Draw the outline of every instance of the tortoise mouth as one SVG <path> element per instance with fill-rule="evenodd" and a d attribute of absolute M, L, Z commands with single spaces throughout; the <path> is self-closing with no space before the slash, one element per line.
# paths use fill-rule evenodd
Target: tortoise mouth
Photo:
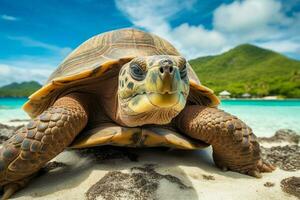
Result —
<path fill-rule="evenodd" d="M 177 104 L 180 98 L 180 95 L 183 95 L 179 92 L 174 92 L 172 93 L 166 92 L 162 93 L 148 93 L 147 96 L 151 104 L 152 104 L 158 107 L 167 108 L 173 106 Z"/>
<path fill-rule="evenodd" d="M 180 91 L 177 91 L 172 93 L 164 92 L 165 93 L 149 92 L 145 93 L 145 92 L 137 94 L 129 99 L 127 106 L 134 112 L 131 114 L 136 114 L 143 113 L 155 110 L 166 109 L 173 109 L 179 111 L 185 106 L 185 102 L 186 102 L 184 93 Z"/>
<path fill-rule="evenodd" d="M 182 95 L 187 96 L 187 94 L 185 92 L 176 90 L 177 91 L 167 91 L 163 92 L 153 91 L 145 91 L 137 93 L 136 93 L 133 95 L 123 99 L 126 103 L 127 102 L 138 96 L 145 95 L 150 96 L 157 95 L 161 95 L 163 98 L 163 96 L 167 97 L 169 95 Z"/>

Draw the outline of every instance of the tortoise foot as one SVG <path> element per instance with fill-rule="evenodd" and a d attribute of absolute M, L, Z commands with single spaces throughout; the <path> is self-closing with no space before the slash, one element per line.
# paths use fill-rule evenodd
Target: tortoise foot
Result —
<path fill-rule="evenodd" d="M 259 178 L 262 172 L 271 172 L 276 168 L 262 160 L 260 146 L 255 135 L 253 133 L 252 129 L 239 119 L 237 117 L 218 109 L 193 105 L 195 106 L 189 106 L 179 115 L 178 119 L 179 129 L 194 138 L 212 145 L 213 149 L 213 158 L 216 165 L 223 170 L 229 170 L 252 176 Z"/>
<path fill-rule="evenodd" d="M 221 169 L 226 168 L 233 171 L 252 176 L 258 178 L 262 177 L 261 173 L 266 172 L 271 172 L 275 170 L 275 167 L 268 163 L 262 160 L 260 146 L 255 135 L 253 133 L 251 128 L 250 128 L 243 122 L 234 116 L 224 114 L 224 119 L 226 115 L 228 120 L 224 120 L 226 125 L 223 129 L 225 134 L 221 134 L 216 137 L 212 142 L 213 150 L 214 150 L 213 155 L 214 160 L 217 166 L 221 168 Z"/>
<path fill-rule="evenodd" d="M 268 173 L 273 171 L 277 168 L 261 159 L 259 161 L 254 163 L 254 164 L 246 166 L 242 166 L 236 165 L 238 166 L 227 165 L 223 163 L 225 162 L 220 162 L 215 160 L 215 162 L 217 166 L 218 167 L 224 171 L 228 171 L 229 170 L 237 172 L 243 174 L 251 176 L 257 178 L 261 178 L 262 176 L 261 172 L 262 173 Z M 227 170 L 224 170 L 225 169 Z"/>

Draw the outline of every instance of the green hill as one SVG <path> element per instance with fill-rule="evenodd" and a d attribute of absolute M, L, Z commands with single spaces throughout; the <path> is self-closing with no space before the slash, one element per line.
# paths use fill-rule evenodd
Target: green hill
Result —
<path fill-rule="evenodd" d="M 224 90 L 228 90 L 234 96 L 238 97 L 245 93 L 249 93 L 255 96 L 279 95 L 290 98 L 300 98 L 300 61 L 294 60 L 272 51 L 264 49 L 248 44 L 243 44 L 222 54 L 214 56 L 201 57 L 190 61 L 190 63 L 199 77 L 202 83 L 212 89 L 217 93 Z"/>
<path fill-rule="evenodd" d="M 30 95 L 37 90 L 42 87 L 39 83 L 34 81 L 29 81 L 31 82 L 27 82 L 17 83 L 15 82 L 8 85 L 7 85 L 0 87 L 0 97 L 26 97 Z"/>

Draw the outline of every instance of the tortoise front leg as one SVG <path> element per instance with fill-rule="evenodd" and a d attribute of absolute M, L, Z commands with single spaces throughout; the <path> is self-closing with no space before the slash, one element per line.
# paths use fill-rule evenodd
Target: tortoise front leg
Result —
<path fill-rule="evenodd" d="M 15 135 L 5 142 L 0 150 L 0 188 L 3 187 L 4 193 L 2 198 L 7 199 L 18 190 L 26 185 L 27 183 L 34 174 L 49 161 L 61 152 L 70 144 L 78 133 L 86 126 L 88 118 L 86 108 L 82 106 L 82 101 L 79 95 L 74 95 L 74 94 L 58 99 L 55 104 L 25 126 L 18 130 Z"/>
<path fill-rule="evenodd" d="M 260 147 L 258 142 L 250 127 L 236 117 L 216 108 L 212 108 L 196 105 L 191 106 L 187 106 L 179 115 L 176 119 L 177 125 L 180 130 L 193 138 L 198 139 L 212 145 L 213 151 L 213 158 L 217 166 L 222 169 L 227 170 L 227 169 L 252 176 L 261 177 L 261 172 L 270 172 L 275 169 L 273 166 L 262 161 L 260 154 Z"/>

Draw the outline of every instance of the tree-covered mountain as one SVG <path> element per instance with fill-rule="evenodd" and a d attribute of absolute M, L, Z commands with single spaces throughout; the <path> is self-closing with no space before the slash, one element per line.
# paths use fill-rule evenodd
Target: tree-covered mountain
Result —
<path fill-rule="evenodd" d="M 8 85 L 7 85 L 0 87 L 0 97 L 25 97 L 29 96 L 34 92 L 42 87 L 39 83 L 34 81 L 29 81 L 31 82 L 26 82 L 18 83 L 14 82 Z"/>
<path fill-rule="evenodd" d="M 217 93 L 221 91 L 226 90 L 233 94 L 233 96 L 240 96 L 244 93 L 249 93 L 255 96 L 279 95 L 291 98 L 300 98 L 300 61 L 294 60 L 272 51 L 248 44 L 243 44 L 224 53 L 219 55 L 202 57 L 191 60 L 190 63 L 199 77 L 202 83 L 212 89 Z"/>

